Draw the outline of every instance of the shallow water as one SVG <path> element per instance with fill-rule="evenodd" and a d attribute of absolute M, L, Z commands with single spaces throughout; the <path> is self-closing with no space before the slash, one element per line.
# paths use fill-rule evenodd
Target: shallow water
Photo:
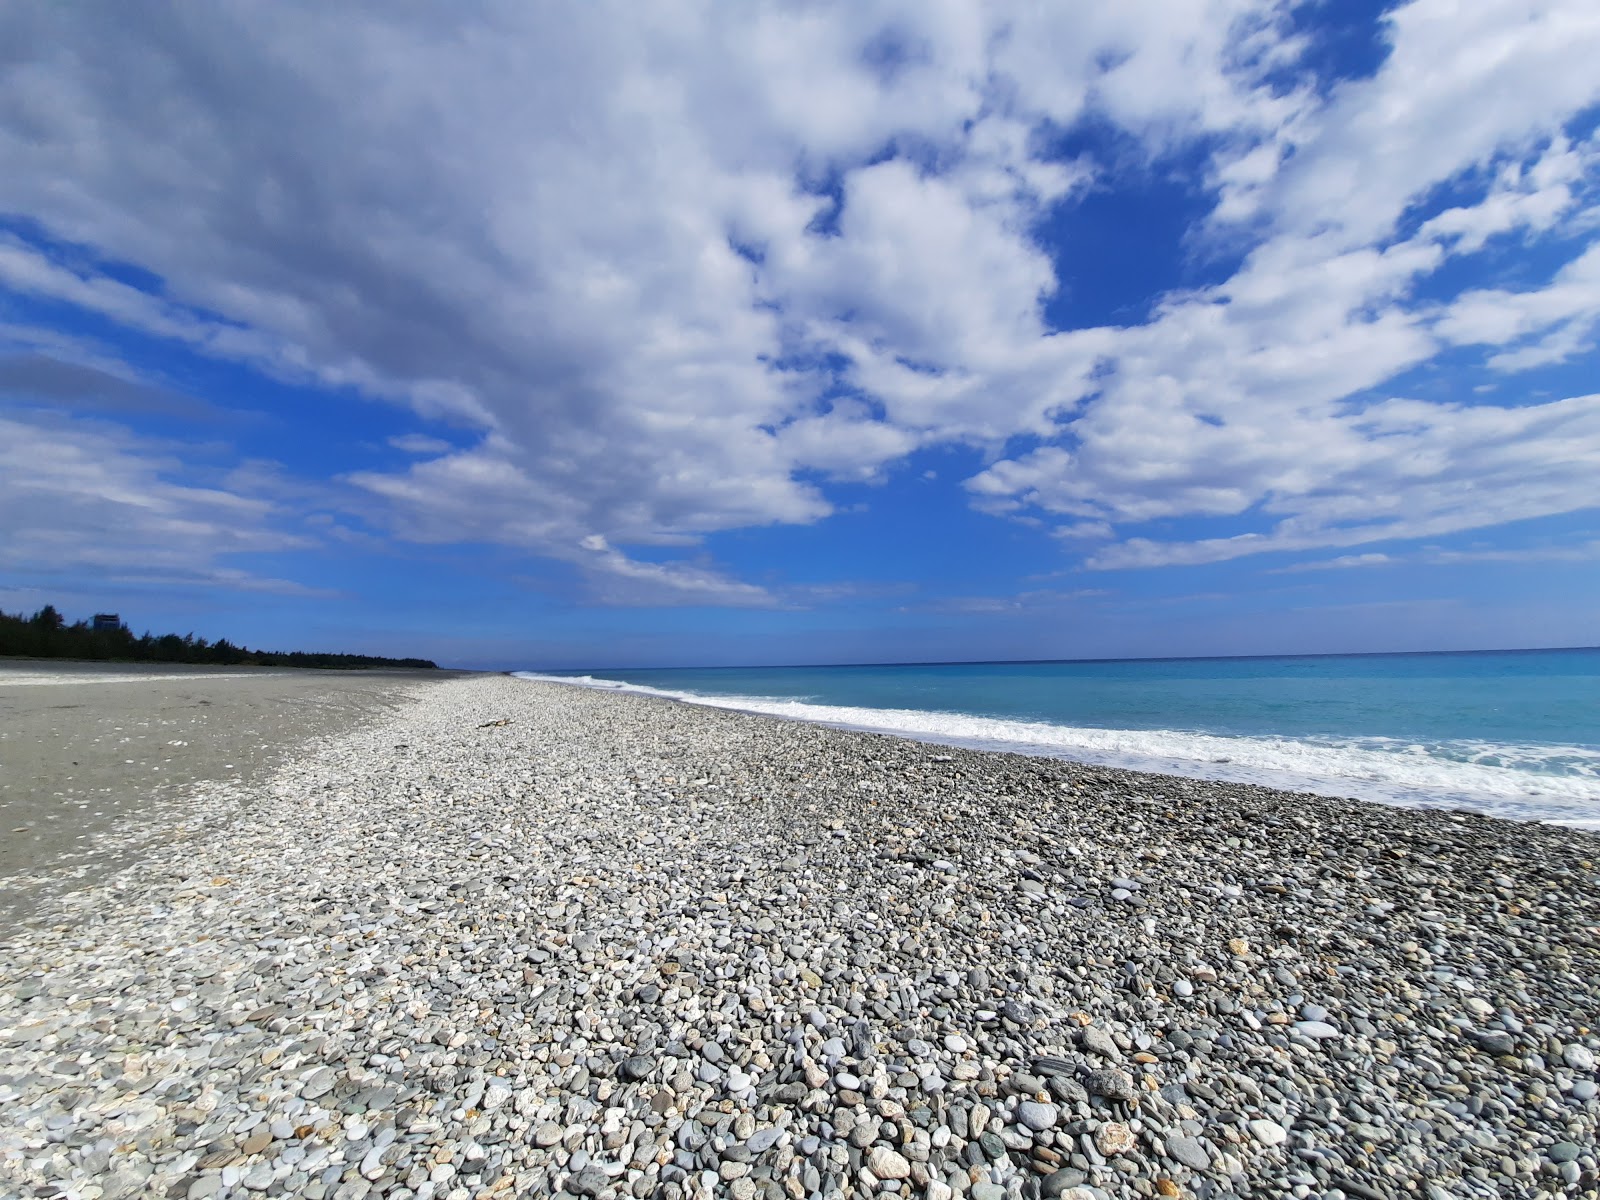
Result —
<path fill-rule="evenodd" d="M 1082 761 L 1417 806 L 1460 806 L 1507 817 L 1600 828 L 1600 649 L 1431 654 L 1075 662 L 644 670 L 526 675 L 664 695 L 688 701 L 975 747 L 1066 757 Z"/>

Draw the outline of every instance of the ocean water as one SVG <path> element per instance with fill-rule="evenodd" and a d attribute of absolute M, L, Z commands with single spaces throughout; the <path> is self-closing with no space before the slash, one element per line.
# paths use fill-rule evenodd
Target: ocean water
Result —
<path fill-rule="evenodd" d="M 863 666 L 630 670 L 595 674 L 523 672 L 526 677 L 654 694 L 696 703 L 906 736 L 933 742 L 1016 752 L 1405 805 L 1467 808 L 1504 817 L 1600 829 L 1600 649 L 1258 658 Z"/>

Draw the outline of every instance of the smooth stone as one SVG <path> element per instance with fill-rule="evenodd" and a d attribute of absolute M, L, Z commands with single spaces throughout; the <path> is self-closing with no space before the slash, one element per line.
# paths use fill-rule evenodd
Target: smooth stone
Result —
<path fill-rule="evenodd" d="M 1168 1135 L 1165 1140 L 1166 1153 L 1168 1157 L 1194 1170 L 1202 1170 L 1209 1166 L 1210 1159 L 1205 1144 L 1197 1138 L 1185 1135 Z"/>
<path fill-rule="evenodd" d="M 642 1081 L 649 1077 L 654 1067 L 653 1060 L 645 1056 L 633 1056 L 622 1061 L 618 1067 L 618 1076 L 625 1081 L 632 1082 Z"/>
<path fill-rule="evenodd" d="M 1055 1200 L 1083 1183 L 1086 1177 L 1083 1171 L 1075 1168 L 1064 1168 L 1054 1171 L 1043 1179 L 1041 1186 L 1041 1195 L 1048 1200 Z"/>
<path fill-rule="evenodd" d="M 1302 1020 L 1295 1023 L 1294 1029 L 1305 1037 L 1320 1040 L 1340 1037 L 1340 1031 L 1332 1025 L 1320 1020 Z"/>
<path fill-rule="evenodd" d="M 1058 1110 L 1056 1105 L 1032 1101 L 1027 1101 L 1019 1105 L 1017 1112 L 1018 1118 L 1022 1125 L 1035 1132 L 1041 1132 L 1053 1128 L 1058 1118 Z"/>
<path fill-rule="evenodd" d="M 240 1182 L 243 1187 L 255 1191 L 264 1191 L 272 1185 L 274 1173 L 272 1166 L 266 1163 L 258 1163 L 245 1173 Z"/>
<path fill-rule="evenodd" d="M 745 1146 L 754 1154 L 761 1154 L 776 1145 L 783 1135 L 783 1130 L 771 1127 L 755 1131 L 746 1141 Z"/>
<path fill-rule="evenodd" d="M 1252 1120 L 1248 1122 L 1248 1127 L 1253 1138 L 1263 1145 L 1273 1147 L 1281 1145 L 1287 1140 L 1288 1134 L 1284 1127 L 1274 1122 L 1263 1120 Z"/>
<path fill-rule="evenodd" d="M 1574 1070 L 1590 1072 L 1594 1071 L 1596 1067 L 1596 1060 L 1594 1054 L 1585 1046 L 1574 1043 L 1565 1046 L 1562 1051 L 1562 1058 L 1566 1065 Z"/>
<path fill-rule="evenodd" d="M 333 1089 L 337 1081 L 337 1075 L 331 1067 L 324 1066 L 317 1069 L 310 1074 L 301 1086 L 300 1095 L 306 1099 L 316 1099 L 325 1095 Z"/>

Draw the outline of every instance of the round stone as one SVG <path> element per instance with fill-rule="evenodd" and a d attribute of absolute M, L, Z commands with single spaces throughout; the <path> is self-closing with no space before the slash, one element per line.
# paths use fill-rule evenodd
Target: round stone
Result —
<path fill-rule="evenodd" d="M 1580 1044 L 1572 1043 L 1565 1046 L 1562 1051 L 1562 1058 L 1566 1065 L 1574 1070 L 1589 1072 L 1595 1071 L 1596 1061 L 1594 1054 L 1586 1047 Z"/>

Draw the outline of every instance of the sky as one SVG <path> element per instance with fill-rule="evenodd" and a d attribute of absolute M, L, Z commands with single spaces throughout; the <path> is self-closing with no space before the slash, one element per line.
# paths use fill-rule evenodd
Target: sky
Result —
<path fill-rule="evenodd" d="M 839 3 L 315 4 L 281 0 L 162 6 L 21 1 L 0 7 L 0 609 L 120 612 L 135 631 L 190 631 L 262 648 L 423 654 L 453 665 L 515 668 L 1303 653 L 1597 645 L 1600 632 L 1600 5 L 1571 2 L 1158 0 L 1104 4 Z"/>

